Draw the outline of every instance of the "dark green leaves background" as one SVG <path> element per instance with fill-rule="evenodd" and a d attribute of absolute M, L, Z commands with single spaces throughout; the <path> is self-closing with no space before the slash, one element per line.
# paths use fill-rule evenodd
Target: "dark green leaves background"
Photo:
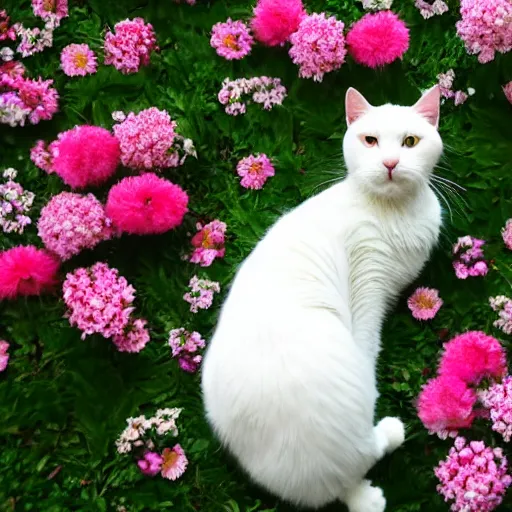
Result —
<path fill-rule="evenodd" d="M 218 218 L 228 223 L 229 234 L 226 257 L 200 273 L 227 287 L 241 261 L 280 214 L 322 188 L 334 171 L 342 174 L 341 143 L 345 128 L 343 98 L 348 85 L 358 87 L 374 105 L 388 101 L 411 105 L 419 96 L 419 89 L 433 84 L 438 73 L 456 69 L 455 89 L 475 88 L 476 93 L 464 106 L 442 105 L 441 129 L 447 148 L 438 173 L 468 188 L 461 198 L 448 193 L 442 242 L 418 284 L 439 288 L 445 304 L 432 324 L 423 325 L 411 319 L 403 297 L 386 324 L 379 374 L 380 398 L 377 415 L 400 415 L 408 424 L 408 443 L 371 472 L 375 482 L 384 487 L 390 510 L 435 512 L 449 509 L 436 494 L 432 467 L 444 456 L 450 445 L 427 435 L 415 415 L 413 404 L 421 385 L 434 372 L 442 340 L 467 328 L 482 329 L 501 337 L 492 326 L 494 315 L 487 303 L 488 296 L 510 292 L 512 254 L 503 247 L 499 231 L 512 213 L 512 110 L 500 88 L 512 78 L 512 55 L 498 55 L 494 62 L 482 66 L 466 52 L 455 32 L 459 2 L 449 1 L 450 13 L 424 21 L 410 0 L 395 0 L 395 8 L 411 28 L 411 46 L 403 60 L 376 72 L 350 62 L 320 83 L 300 79 L 284 48 L 255 47 L 251 55 L 239 63 L 224 61 L 209 47 L 209 32 L 214 22 L 250 17 L 252 2 L 236 0 L 201 1 L 193 7 L 162 0 L 71 0 L 71 15 L 55 33 L 54 48 L 24 60 L 31 77 L 54 78 L 61 97 L 61 112 L 50 122 L 23 128 L 0 127 L 0 170 L 11 165 L 20 171 L 19 181 L 37 195 L 33 219 L 51 195 L 64 189 L 59 179 L 39 171 L 29 160 L 29 149 L 37 139 L 53 140 L 59 132 L 85 122 L 110 128 L 112 110 L 135 111 L 151 106 L 168 110 L 184 136 L 194 139 L 199 158 L 163 174 L 189 191 L 191 211 L 180 229 L 159 237 L 124 237 L 82 254 L 65 264 L 62 272 L 103 259 L 116 267 L 137 288 L 137 309 L 150 321 L 152 341 L 140 355 L 119 354 L 111 343 L 97 336 L 84 341 L 63 317 L 63 303 L 56 296 L 0 303 L 0 337 L 11 342 L 11 363 L 0 379 L 0 510 L 73 511 L 115 510 L 122 504 L 128 511 L 159 510 L 217 512 L 294 511 L 251 485 L 213 439 L 203 417 L 198 378 L 180 371 L 166 344 L 168 330 L 185 325 L 210 336 L 221 299 L 211 311 L 191 315 L 182 298 L 187 281 L 198 269 L 180 258 L 190 250 L 189 241 L 196 221 Z M 116 455 L 114 442 L 128 416 L 152 411 L 159 406 L 183 406 L 180 441 L 191 461 L 187 473 L 177 482 L 142 477 L 129 458 Z M 161 52 L 153 56 L 151 66 L 132 76 L 124 76 L 111 67 L 101 67 L 95 76 L 69 80 L 59 69 L 59 52 L 66 44 L 88 42 L 100 55 L 104 30 L 124 18 L 142 16 L 155 27 Z M 279 76 L 290 93 L 283 106 L 266 113 L 251 105 L 245 117 L 226 116 L 216 98 L 224 77 Z M 487 278 L 458 282 L 451 268 L 450 247 L 455 238 L 468 233 L 488 240 L 487 255 L 494 262 Z M 260 192 L 242 190 L 233 169 L 241 156 L 262 151 L 275 158 L 277 173 Z M 364 14 L 360 3 L 353 0 L 307 0 L 308 11 L 328 11 L 349 25 Z M 2 0 L 13 20 L 35 25 L 28 0 Z M 40 245 L 34 225 L 23 235 L 2 235 L 1 246 L 7 248 L 24 242 Z M 480 424 L 471 435 L 493 441 L 487 424 Z M 104 200 L 107 189 L 93 191 Z M 512 510 L 506 503 L 499 510 Z"/>

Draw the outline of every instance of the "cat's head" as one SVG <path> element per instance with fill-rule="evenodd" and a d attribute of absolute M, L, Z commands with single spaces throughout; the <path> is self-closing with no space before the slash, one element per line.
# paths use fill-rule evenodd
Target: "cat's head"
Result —
<path fill-rule="evenodd" d="M 343 146 L 344 156 L 349 174 L 363 191 L 371 196 L 395 200 L 409 197 L 422 187 L 427 185 L 433 169 L 441 155 L 443 147 L 437 128 L 439 119 L 440 99 L 439 87 L 435 86 L 423 94 L 415 105 L 409 107 L 387 104 L 380 106 L 373 106 L 355 89 L 349 88 L 346 94 L 346 115 L 348 128 L 344 138 Z"/>

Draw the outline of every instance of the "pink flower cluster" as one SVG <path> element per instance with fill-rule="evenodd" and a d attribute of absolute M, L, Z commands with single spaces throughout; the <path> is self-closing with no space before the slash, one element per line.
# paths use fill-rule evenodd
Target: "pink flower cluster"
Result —
<path fill-rule="evenodd" d="M 484 259 L 484 255 L 482 247 L 486 241 L 469 236 L 459 237 L 453 248 L 454 261 L 453 265 L 457 278 L 461 279 L 465 279 L 469 276 L 473 277 L 486 275 L 488 271 L 488 265 Z"/>
<path fill-rule="evenodd" d="M 492 309 L 498 312 L 499 316 L 498 320 L 493 323 L 494 326 L 502 330 L 505 334 L 512 335 L 512 299 L 502 295 L 499 296 L 489 298 L 489 301 Z"/>
<path fill-rule="evenodd" d="M 510 250 L 512 250 L 512 218 L 511 218 L 506 221 L 506 222 L 505 226 L 502 231 L 501 234 L 506 247 Z"/>
<path fill-rule="evenodd" d="M 155 33 L 151 24 L 146 24 L 142 18 L 134 18 L 133 20 L 127 19 L 117 23 L 114 27 L 114 33 L 108 31 L 104 40 L 105 58 L 104 63 L 107 65 L 112 65 L 124 74 L 129 74 L 138 72 L 140 67 L 149 65 L 151 53 L 157 49 Z"/>
<path fill-rule="evenodd" d="M 452 90 L 453 82 L 455 78 L 455 74 L 453 69 L 449 69 L 446 73 L 441 73 L 437 75 L 438 82 L 440 89 L 441 95 L 445 98 L 453 98 L 455 106 L 457 106 L 463 103 L 467 100 L 468 96 L 465 92 L 461 90 L 455 91 Z"/>
<path fill-rule="evenodd" d="M 225 106 L 225 112 L 231 115 L 245 114 L 246 110 L 246 106 L 251 100 L 255 103 L 262 104 L 265 110 L 271 110 L 274 105 L 281 105 L 287 94 L 285 87 L 281 85 L 280 79 L 263 76 L 247 79 L 243 78 L 232 81 L 228 77 L 223 81 L 223 85 L 218 95 L 218 99 L 221 104 Z"/>
<path fill-rule="evenodd" d="M 427 1 L 425 0 L 415 0 L 415 7 L 419 10 L 421 15 L 424 19 L 428 19 L 435 15 L 441 15 L 448 11 L 448 5 L 442 0 Z"/>
<path fill-rule="evenodd" d="M 496 52 L 503 53 L 509 52 L 512 48 L 512 3 L 508 0 L 487 0 L 483 2 L 479 0 L 461 0 L 460 11 L 462 18 L 456 25 L 458 36 L 464 41 L 468 54 L 478 54 L 479 63 L 486 63 L 493 60 Z"/>
<path fill-rule="evenodd" d="M 68 16 L 68 0 L 32 0 L 32 4 L 34 15 L 40 17 L 45 20 L 50 19 L 56 19 L 59 21 L 63 18 Z"/>
<path fill-rule="evenodd" d="M 96 73 L 97 69 L 97 61 L 96 56 L 87 44 L 70 44 L 63 49 L 60 56 L 62 69 L 67 76 L 83 76 Z"/>
<path fill-rule="evenodd" d="M 62 260 L 66 260 L 86 249 L 91 249 L 102 241 L 109 239 L 112 235 L 111 221 L 106 217 L 104 207 L 93 194 L 82 195 L 68 192 L 63 192 L 54 196 L 50 200 L 42 209 L 38 224 L 38 233 L 46 248 L 59 256 Z"/>
<path fill-rule="evenodd" d="M 8 348 L 9 350 L 9 343 L 3 340 L 0 340 L 0 372 L 4 372 L 7 367 L 9 359 Z"/>
<path fill-rule="evenodd" d="M 195 225 L 198 231 L 191 240 L 194 250 L 190 257 L 190 262 L 199 264 L 203 267 L 209 267 L 217 257 L 223 258 L 225 254 L 225 233 L 227 227 L 225 223 L 217 219 L 203 226 L 200 222 Z"/>
<path fill-rule="evenodd" d="M 503 91 L 508 101 L 512 104 L 512 80 L 505 85 L 503 87 Z"/>
<path fill-rule="evenodd" d="M 490 414 L 490 418 L 493 424 L 492 429 L 502 435 L 506 442 L 510 442 L 512 435 L 512 377 L 508 376 L 500 383 L 496 383 L 486 390 L 480 392 L 479 396 L 483 406 L 489 410 Z"/>
<path fill-rule="evenodd" d="M 146 327 L 147 321 L 142 319 L 135 319 L 129 323 L 121 334 L 113 334 L 112 341 L 120 352 L 138 353 L 143 349 L 150 340 L 150 336 Z"/>
<path fill-rule="evenodd" d="M 451 511 L 467 512 L 472 511 L 482 512 L 491 511 L 500 505 L 506 490 L 512 482 L 512 477 L 507 475 L 508 463 L 501 449 L 487 447 L 483 441 L 472 441 L 467 443 L 465 438 L 458 436 L 445 461 L 441 461 L 434 471 L 440 482 L 436 490 L 444 497 L 445 501 L 453 501 Z"/>
<path fill-rule="evenodd" d="M 233 22 L 229 17 L 226 22 L 215 24 L 212 28 L 212 33 L 210 41 L 210 45 L 215 48 L 218 55 L 229 60 L 237 60 L 241 59 L 250 53 L 252 45 L 254 41 L 247 26 L 244 22 L 238 20 Z"/>
<path fill-rule="evenodd" d="M 185 453 L 178 443 L 172 448 L 164 448 L 160 453 L 157 444 L 168 443 L 169 437 L 177 437 L 179 432 L 176 422 L 182 410 L 177 408 L 158 409 L 155 415 L 149 419 L 143 416 L 127 418 L 127 426 L 116 441 L 118 453 L 122 454 L 133 453 L 138 467 L 142 474 L 152 477 L 160 473 L 162 477 L 173 481 L 179 478 L 186 470 L 188 463 Z"/>
<path fill-rule="evenodd" d="M 35 197 L 33 192 L 25 191 L 21 185 L 14 181 L 17 175 L 17 171 L 11 168 L 5 170 L 2 176 L 8 180 L 5 184 L 0 184 L 0 228 L 6 233 L 14 232 L 22 234 L 25 227 L 31 223 L 31 219 L 27 214 L 31 208 Z"/>
<path fill-rule="evenodd" d="M 15 41 L 16 37 L 16 25 L 10 25 L 10 18 L 8 15 L 6 10 L 0 10 L 0 41 L 10 40 Z"/>
<path fill-rule="evenodd" d="M 340 68 L 345 60 L 346 53 L 343 22 L 339 21 L 333 16 L 326 18 L 324 13 L 318 14 L 307 15 L 302 20 L 297 31 L 290 36 L 291 47 L 289 53 L 293 63 L 299 65 L 299 76 L 305 78 L 312 78 L 316 81 L 322 81 L 324 74 Z"/>
<path fill-rule="evenodd" d="M 408 298 L 408 306 L 411 311 L 414 318 L 420 320 L 429 320 L 435 317 L 443 303 L 442 299 L 439 296 L 439 291 L 435 289 L 420 287 Z"/>
<path fill-rule="evenodd" d="M 183 297 L 183 299 L 190 304 L 190 312 L 197 313 L 199 309 L 207 309 L 212 305 L 213 301 L 214 293 L 220 293 L 220 287 L 219 283 L 204 279 L 200 279 L 196 276 L 193 276 L 189 283 L 190 290 Z"/>
<path fill-rule="evenodd" d="M 182 328 L 170 330 L 168 343 L 172 350 L 172 357 L 177 358 L 180 368 L 187 372 L 192 373 L 196 372 L 202 360 L 202 355 L 198 354 L 199 349 L 203 349 L 205 346 L 205 341 L 197 331 L 190 332 Z"/>
<path fill-rule="evenodd" d="M 20 53 L 23 58 L 39 53 L 53 46 L 53 35 L 55 28 L 59 26 L 59 20 L 54 16 L 47 18 L 44 29 L 37 28 L 26 28 L 20 23 L 16 28 L 16 34 L 21 40 L 17 48 L 17 52 Z"/>
<path fill-rule="evenodd" d="M 237 165 L 237 173 L 242 179 L 240 183 L 243 188 L 254 189 L 258 190 L 262 188 L 268 178 L 275 175 L 275 170 L 268 156 L 264 154 L 259 154 L 257 155 L 251 155 L 240 160 Z"/>

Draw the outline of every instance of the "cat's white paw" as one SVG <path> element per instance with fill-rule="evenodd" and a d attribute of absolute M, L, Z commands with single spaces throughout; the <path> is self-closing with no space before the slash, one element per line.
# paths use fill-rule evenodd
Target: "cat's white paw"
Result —
<path fill-rule="evenodd" d="M 379 430 L 385 437 L 387 441 L 387 445 L 384 450 L 388 453 L 390 453 L 403 444 L 405 437 L 405 428 L 403 423 L 400 419 L 393 417 L 385 417 L 376 425 Z"/>
<path fill-rule="evenodd" d="M 381 488 L 371 486 L 371 482 L 365 480 L 355 489 L 351 492 L 348 498 L 347 503 L 350 512 L 384 512 L 386 507 L 386 501 Z"/>

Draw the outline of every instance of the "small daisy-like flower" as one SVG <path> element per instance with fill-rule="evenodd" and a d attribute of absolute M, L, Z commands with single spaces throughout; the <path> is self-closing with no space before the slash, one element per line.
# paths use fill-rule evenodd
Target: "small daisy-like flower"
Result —
<path fill-rule="evenodd" d="M 429 320 L 434 318 L 439 310 L 443 303 L 442 299 L 439 296 L 438 290 L 424 287 L 420 287 L 408 298 L 408 306 L 411 311 L 414 318 L 420 320 Z"/>
<path fill-rule="evenodd" d="M 237 174 L 242 177 L 241 184 L 244 188 L 255 189 L 261 189 L 269 177 L 275 176 L 275 170 L 269 158 L 264 154 L 259 154 L 257 155 L 251 155 L 241 160 L 237 165 Z"/>
<path fill-rule="evenodd" d="M 162 477 L 166 478 L 173 481 L 182 476 L 186 469 L 188 464 L 188 460 L 183 450 L 179 444 L 176 444 L 172 449 L 166 448 L 162 451 L 163 464 L 162 462 L 161 473 Z"/>
<path fill-rule="evenodd" d="M 254 41 L 246 24 L 241 21 L 233 21 L 229 18 L 225 23 L 218 23 L 213 26 L 210 43 L 213 48 L 215 48 L 218 55 L 229 60 L 236 60 L 241 59 L 250 53 L 252 45 Z"/>
<path fill-rule="evenodd" d="M 83 76 L 96 73 L 97 69 L 97 61 L 94 53 L 87 44 L 70 44 L 63 49 L 61 53 L 61 67 L 67 76 Z"/>

